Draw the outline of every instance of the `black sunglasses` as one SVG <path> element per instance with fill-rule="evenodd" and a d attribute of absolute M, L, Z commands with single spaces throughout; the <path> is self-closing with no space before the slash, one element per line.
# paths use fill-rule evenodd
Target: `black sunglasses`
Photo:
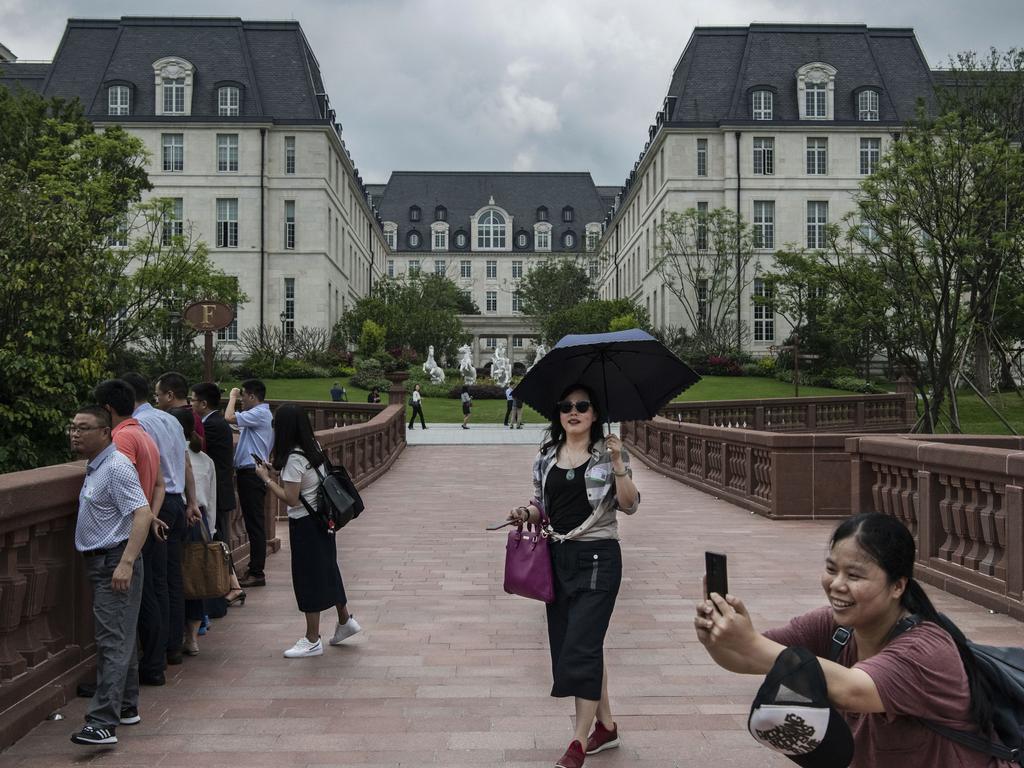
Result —
<path fill-rule="evenodd" d="M 588 400 L 581 400 L 577 401 L 561 401 L 557 404 L 561 413 L 566 414 L 570 413 L 575 406 L 576 411 L 581 414 L 586 413 L 591 407 L 591 402 Z"/>

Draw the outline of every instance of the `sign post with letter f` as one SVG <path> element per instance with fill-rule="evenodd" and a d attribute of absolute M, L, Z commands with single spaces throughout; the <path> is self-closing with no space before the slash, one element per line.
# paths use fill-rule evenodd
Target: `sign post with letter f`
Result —
<path fill-rule="evenodd" d="M 213 301 L 202 301 L 190 304 L 185 310 L 183 315 L 184 319 L 193 329 L 204 333 L 205 338 L 204 353 L 204 381 L 213 381 L 213 333 L 230 325 L 234 319 L 234 310 L 226 304 Z"/>

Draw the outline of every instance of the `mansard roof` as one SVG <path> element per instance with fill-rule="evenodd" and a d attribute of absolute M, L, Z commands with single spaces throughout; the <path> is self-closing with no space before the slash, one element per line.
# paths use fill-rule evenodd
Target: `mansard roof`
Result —
<path fill-rule="evenodd" d="M 494 205 L 508 212 L 513 218 L 513 233 L 523 229 L 532 234 L 538 207 L 548 208 L 548 221 L 552 226 L 552 251 L 577 251 L 579 248 L 563 249 L 560 234 L 568 230 L 575 232 L 578 244 L 583 237 L 587 223 L 600 223 L 604 218 L 607 208 L 589 172 L 393 172 L 380 197 L 373 196 L 382 220 L 395 222 L 398 226 L 397 246 L 399 251 L 407 250 L 405 235 L 414 228 L 422 234 L 429 232 L 436 206 L 447 208 L 447 220 L 451 233 L 461 229 L 470 232 L 471 218 L 493 198 Z M 423 214 L 420 222 L 409 221 L 409 208 L 417 205 Z M 562 212 L 567 205 L 573 208 L 573 223 L 563 223 Z M 421 252 L 428 249 L 410 249 Z"/>
<path fill-rule="evenodd" d="M 0 60 L 0 85 L 5 85 L 13 89 L 17 86 L 40 93 L 50 69 L 50 63 L 36 62 L 13 62 Z"/>
<path fill-rule="evenodd" d="M 674 70 L 667 96 L 672 109 L 665 119 L 676 124 L 718 125 L 751 121 L 749 93 L 760 85 L 775 92 L 773 122 L 799 122 L 796 76 L 800 66 L 820 61 L 835 67 L 835 122 L 858 122 L 855 93 L 867 86 L 880 90 L 880 122 L 903 123 L 913 118 L 919 98 L 931 104 L 933 88 L 930 70 L 911 28 L 875 28 L 860 24 L 752 24 L 747 27 L 696 27 Z"/>
<path fill-rule="evenodd" d="M 117 118 L 119 122 L 151 120 L 155 117 L 154 61 L 171 56 L 183 58 L 195 66 L 191 115 L 188 120 L 218 119 L 216 87 L 227 82 L 243 88 L 240 116 L 233 120 L 262 120 L 296 122 L 320 122 L 328 119 L 325 90 L 318 63 L 297 21 L 248 21 L 238 18 L 124 17 L 117 19 L 70 19 L 41 89 L 43 95 L 80 99 L 87 115 L 97 119 L 107 117 L 106 84 L 123 83 L 133 87 L 131 116 Z M 7 82 L 25 66 L 16 64 L 2 79 Z"/>

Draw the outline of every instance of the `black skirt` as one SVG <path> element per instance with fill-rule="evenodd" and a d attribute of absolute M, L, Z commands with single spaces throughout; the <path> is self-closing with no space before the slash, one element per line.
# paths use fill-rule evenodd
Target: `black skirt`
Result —
<path fill-rule="evenodd" d="M 293 586 L 299 610 L 305 613 L 321 612 L 337 605 L 345 605 L 347 600 L 338 563 L 335 537 L 324 532 L 313 518 L 308 516 L 299 519 L 289 518 L 289 531 L 291 555 L 291 566 Z"/>
<path fill-rule="evenodd" d="M 553 681 L 551 695 L 556 697 L 573 696 L 594 701 L 600 700 L 604 668 L 603 645 L 621 582 L 622 564 L 619 540 L 582 541 L 570 540 L 550 545 L 555 589 L 555 601 L 547 605 L 547 618 Z"/>

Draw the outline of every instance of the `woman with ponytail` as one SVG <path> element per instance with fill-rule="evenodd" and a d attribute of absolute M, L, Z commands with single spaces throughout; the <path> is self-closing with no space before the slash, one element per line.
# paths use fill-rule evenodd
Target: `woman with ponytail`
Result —
<path fill-rule="evenodd" d="M 821 583 L 829 604 L 792 619 L 786 626 L 758 634 L 745 607 L 734 595 L 714 595 L 698 604 L 694 622 L 698 638 L 716 663 L 732 672 L 765 675 L 786 647 L 801 646 L 818 656 L 827 684 L 830 703 L 843 714 L 853 732 L 855 748 L 853 768 L 1004 768 L 1007 764 L 934 733 L 920 722 L 922 718 L 950 728 L 991 737 L 991 696 L 959 629 L 947 618 L 938 613 L 914 576 L 915 543 L 905 525 L 885 514 L 869 513 L 851 517 L 840 524 L 832 535 Z M 836 662 L 831 661 L 833 635 L 839 626 L 853 631 Z M 914 616 L 917 623 L 901 621 Z"/>

